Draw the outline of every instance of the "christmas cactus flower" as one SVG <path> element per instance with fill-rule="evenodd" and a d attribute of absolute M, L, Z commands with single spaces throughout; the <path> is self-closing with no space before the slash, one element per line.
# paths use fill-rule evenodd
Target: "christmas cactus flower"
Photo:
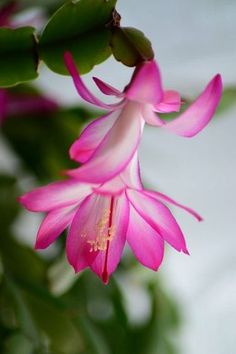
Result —
<path fill-rule="evenodd" d="M 120 260 L 126 241 L 141 264 L 153 270 L 158 270 L 163 258 L 165 241 L 177 250 L 188 253 L 184 237 L 181 230 L 172 214 L 162 202 L 169 202 L 184 209 L 200 220 L 202 219 L 196 212 L 176 202 L 163 194 L 143 189 L 140 178 L 137 154 L 133 158 L 122 172 L 114 178 L 101 184 L 84 183 L 74 178 L 50 184 L 32 191 L 20 197 L 20 202 L 30 211 L 47 213 L 39 229 L 35 246 L 38 250 L 48 247 L 69 226 L 66 247 L 67 256 L 76 273 L 89 266 L 106 284 L 110 275 L 115 270 Z"/>
<path fill-rule="evenodd" d="M 166 122 L 159 117 L 157 113 L 179 112 L 181 105 L 181 99 L 178 92 L 171 90 L 163 91 L 160 72 L 157 64 L 154 60 L 144 62 L 136 68 L 128 86 L 121 92 L 97 78 L 93 78 L 100 90 L 107 95 L 112 95 L 121 99 L 118 103 L 109 105 L 102 102 L 91 93 L 84 84 L 81 78 L 70 53 L 66 52 L 64 56 L 65 63 L 73 79 L 76 88 L 80 96 L 86 101 L 108 111 L 108 113 L 88 125 L 82 133 L 80 137 L 72 146 L 70 150 L 70 155 L 72 159 L 86 164 L 75 170 L 69 171 L 68 174 L 82 181 L 87 182 L 99 183 L 114 177 L 122 171 L 130 162 L 137 150 L 145 123 L 159 127 L 185 137 L 192 137 L 201 131 L 209 122 L 213 116 L 221 97 L 222 91 L 222 84 L 221 77 L 218 73 L 208 84 L 204 90 L 190 106 L 172 121 Z"/>

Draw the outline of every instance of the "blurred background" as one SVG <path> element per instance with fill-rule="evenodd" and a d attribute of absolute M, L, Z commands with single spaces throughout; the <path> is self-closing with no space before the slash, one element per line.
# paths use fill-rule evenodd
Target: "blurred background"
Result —
<path fill-rule="evenodd" d="M 34 89 L 28 87 L 20 88 L 23 93 L 37 96 L 36 89 L 43 93 L 51 103 L 43 111 L 36 114 L 29 113 L 27 119 L 11 112 L 12 117 L 3 124 L 0 143 L 0 186 L 2 267 L 9 275 L 7 279 L 1 277 L 0 311 L 2 352 L 8 354 L 48 353 L 57 354 L 97 353 L 194 354 L 234 354 L 236 346 L 236 283 L 235 279 L 236 263 L 235 255 L 236 239 L 235 225 L 236 202 L 236 142 L 235 138 L 236 122 L 236 23 L 235 19 L 236 5 L 234 0 L 166 1 L 148 0 L 138 3 L 134 0 L 118 0 L 117 9 L 122 15 L 122 25 L 137 27 L 151 40 L 162 74 L 165 88 L 178 90 L 185 99 L 195 98 L 217 72 L 222 74 L 225 91 L 221 106 L 209 126 L 193 139 L 180 138 L 156 128 L 146 127 L 140 151 L 142 177 L 147 186 L 165 193 L 198 211 L 205 219 L 200 224 L 178 209 L 172 210 L 184 232 L 190 253 L 190 257 L 177 253 L 168 246 L 161 270 L 156 274 L 138 265 L 128 250 L 110 285 L 105 288 L 93 275 L 85 272 L 78 278 L 66 264 L 63 253 L 64 237 L 47 251 L 36 254 L 31 251 L 42 216 L 30 214 L 15 206 L 15 196 L 34 187 L 60 178 L 59 171 L 71 165 L 67 156 L 67 150 L 87 120 L 96 116 L 96 112 L 90 107 L 85 107 L 76 93 L 70 78 L 56 75 L 41 65 L 41 74 L 34 83 Z M 132 71 L 111 58 L 83 77 L 86 83 L 94 93 L 99 94 L 91 79 L 94 74 L 120 89 L 126 85 Z M 43 8 L 39 6 L 37 11 L 44 17 Z M 17 92 L 12 88 L 11 96 Z M 6 241 L 9 233 L 10 244 Z"/>

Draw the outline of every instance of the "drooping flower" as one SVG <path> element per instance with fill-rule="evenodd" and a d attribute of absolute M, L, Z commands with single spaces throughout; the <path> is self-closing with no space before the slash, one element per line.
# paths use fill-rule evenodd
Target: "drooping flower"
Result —
<path fill-rule="evenodd" d="M 143 189 L 140 178 L 137 154 L 133 158 L 125 169 L 113 179 L 100 184 L 81 182 L 74 178 L 50 184 L 32 191 L 22 196 L 19 200 L 28 210 L 36 212 L 46 212 L 47 214 L 39 229 L 35 246 L 38 250 L 48 247 L 69 226 L 69 230 L 66 245 L 66 250 L 69 263 L 74 267 L 75 273 L 89 267 L 107 284 L 110 274 L 115 270 L 120 260 L 126 241 L 129 245 L 139 262 L 150 269 L 158 270 L 164 256 L 164 240 L 177 250 L 188 253 L 184 237 L 180 228 L 172 214 L 162 202 L 169 202 L 182 208 L 194 216 L 200 221 L 201 217 L 191 209 L 180 204 L 160 193 Z"/>
<path fill-rule="evenodd" d="M 221 77 L 218 73 L 208 84 L 204 90 L 190 106 L 174 120 L 166 122 L 159 117 L 157 113 L 179 112 L 181 105 L 181 99 L 178 92 L 171 90 L 163 91 L 160 72 L 157 64 L 154 60 L 144 62 L 136 68 L 128 86 L 121 92 L 97 78 L 93 80 L 104 94 L 114 96 L 121 99 L 118 103 L 109 105 L 102 102 L 91 93 L 84 84 L 80 76 L 70 53 L 66 51 L 64 55 L 65 63 L 73 79 L 76 88 L 80 96 L 86 101 L 110 112 L 89 124 L 72 146 L 70 150 L 70 158 L 85 164 L 79 168 L 68 172 L 69 175 L 85 182 L 101 183 L 116 176 L 127 166 L 135 154 L 139 145 L 143 129 L 145 123 L 159 127 L 185 137 L 192 137 L 201 131 L 209 122 L 213 116 L 221 97 L 222 91 L 222 82 Z"/>

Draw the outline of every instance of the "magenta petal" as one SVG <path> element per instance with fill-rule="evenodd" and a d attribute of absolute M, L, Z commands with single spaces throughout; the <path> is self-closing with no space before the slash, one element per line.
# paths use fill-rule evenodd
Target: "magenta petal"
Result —
<path fill-rule="evenodd" d="M 120 103 L 112 105 L 109 105 L 104 103 L 95 97 L 88 89 L 83 82 L 77 69 L 72 56 L 70 52 L 65 52 L 64 54 L 64 58 L 65 64 L 73 80 L 78 93 L 81 97 L 82 98 L 86 101 L 101 108 L 108 109 L 113 109 L 119 106 L 121 104 Z"/>
<path fill-rule="evenodd" d="M 138 153 L 136 152 L 131 160 L 125 169 L 120 175 L 121 180 L 124 182 L 125 186 L 127 186 L 131 188 L 140 189 L 142 189 L 143 188 L 141 178 L 139 162 L 138 157 Z"/>
<path fill-rule="evenodd" d="M 106 245 L 106 241 L 104 238 L 108 233 L 108 227 L 109 213 L 111 201 L 111 197 L 101 196 L 97 194 L 93 193 L 82 202 L 74 218 L 70 228 L 66 246 L 67 256 L 70 263 L 74 268 L 76 272 L 77 272 L 91 265 L 101 250 L 102 246 Z"/>
<path fill-rule="evenodd" d="M 7 107 L 8 95 L 7 90 L 3 89 L 0 89 L 0 125 L 3 122 L 6 116 L 7 112 Z"/>
<path fill-rule="evenodd" d="M 76 161 L 83 163 L 89 160 L 92 155 L 93 155 L 94 151 L 102 141 L 106 135 L 110 130 L 119 116 L 120 112 L 121 111 L 117 110 L 109 113 L 93 121 L 84 129 L 79 138 L 75 141 L 71 147 L 69 152 L 70 158 Z"/>
<path fill-rule="evenodd" d="M 38 113 L 52 112 L 56 111 L 58 108 L 58 104 L 54 101 L 46 97 L 37 95 L 31 95 L 21 94 L 17 93 L 19 94 L 13 94 L 9 95 L 9 101 L 8 114 L 10 115 L 14 115 L 35 113 L 40 114 Z"/>
<path fill-rule="evenodd" d="M 127 241 L 139 262 L 150 269 L 157 270 L 161 264 L 163 259 L 164 251 L 164 242 L 162 238 L 131 205 L 130 210 L 129 224 L 127 234 Z"/>
<path fill-rule="evenodd" d="M 220 100 L 222 93 L 222 83 L 221 76 L 218 74 L 212 79 L 205 89 L 201 94 L 187 109 L 184 113 L 180 114 L 177 118 L 170 122 L 165 124 L 163 127 L 168 130 L 173 132 L 181 136 L 190 137 L 194 136 L 204 128 L 209 122 L 213 116 L 216 109 Z"/>
<path fill-rule="evenodd" d="M 38 188 L 24 195 L 19 198 L 20 203 L 24 205 L 24 207 L 31 211 L 48 211 L 52 209 L 79 203 L 84 198 L 91 193 L 92 190 L 90 185 L 82 183 L 73 179 L 71 180 L 62 181 L 46 185 L 48 186 Z"/>
<path fill-rule="evenodd" d="M 112 95 L 118 97 L 122 97 L 124 96 L 123 93 L 118 90 L 110 85 L 106 83 L 100 79 L 96 77 L 93 77 L 93 79 L 97 86 L 100 90 L 100 91 L 106 95 Z"/>
<path fill-rule="evenodd" d="M 36 249 L 43 249 L 47 247 L 56 240 L 56 239 L 65 229 L 71 222 L 76 212 L 75 206 L 68 206 L 70 207 L 65 207 L 51 211 L 47 215 L 43 221 L 38 232 L 37 238 L 35 246 Z"/>
<path fill-rule="evenodd" d="M 106 195 L 119 195 L 128 187 L 135 188 L 139 190 L 143 189 L 140 174 L 139 163 L 137 153 L 135 153 L 135 154 L 123 172 L 119 174 L 110 180 L 107 181 L 98 187 L 93 189 L 98 193 Z"/>
<path fill-rule="evenodd" d="M 149 104 L 145 104 L 144 106 L 143 104 L 142 113 L 143 119 L 144 119 L 146 123 L 152 126 L 157 126 L 159 127 L 164 125 L 165 124 L 158 115 L 154 112 L 153 107 L 153 106 Z"/>
<path fill-rule="evenodd" d="M 131 203 L 136 210 L 149 225 L 155 229 L 163 238 L 166 241 L 178 251 L 183 251 L 184 253 L 188 253 L 186 246 L 185 240 L 181 230 L 175 219 L 167 207 L 160 202 L 153 198 L 144 194 L 145 193 L 133 190 L 128 190 L 127 193 L 129 199 Z"/>
<path fill-rule="evenodd" d="M 78 211 L 75 216 L 71 225 L 67 239 L 66 248 L 67 255 L 69 262 L 74 268 L 77 273 L 91 264 L 97 256 L 99 252 L 99 248 L 95 249 L 93 245 L 98 236 L 101 235 L 101 229 L 99 228 L 106 216 L 106 214 L 110 207 L 110 197 L 100 196 L 94 193 L 86 198 L 81 204 Z"/>
<path fill-rule="evenodd" d="M 119 117 L 111 129 L 97 149 L 90 160 L 85 164 L 77 169 L 68 171 L 68 175 L 73 176 L 82 181 L 98 183 L 102 183 L 114 177 L 126 167 L 134 155 L 138 147 L 140 141 L 142 125 L 142 120 L 139 105 L 129 102 L 122 110 Z"/>
<path fill-rule="evenodd" d="M 127 199 L 124 193 L 118 197 L 114 197 L 114 202 L 112 220 L 112 225 L 113 235 L 112 240 L 109 245 L 109 249 L 107 251 L 107 263 L 105 268 L 107 273 L 105 277 L 108 281 L 110 274 L 115 271 L 120 261 L 125 243 L 126 239 L 126 233 L 128 224 L 129 216 L 129 204 Z M 91 264 L 91 268 L 104 282 L 104 268 L 106 260 L 106 251 L 100 251 L 94 262 Z"/>
<path fill-rule="evenodd" d="M 198 221 L 202 221 L 203 219 L 197 212 L 190 208 L 179 203 L 173 199 L 166 195 L 162 193 L 154 191 L 145 190 L 145 194 L 150 196 L 160 201 L 163 201 L 174 205 L 184 210 L 194 216 Z"/>
<path fill-rule="evenodd" d="M 164 92 L 164 94 L 163 101 L 159 103 L 156 105 L 154 110 L 161 113 L 177 112 L 180 110 L 181 104 L 181 99 L 180 94 L 176 91 L 172 90 L 168 90 Z"/>
<path fill-rule="evenodd" d="M 160 72 L 157 64 L 154 60 L 150 61 L 143 62 L 140 66 L 135 69 L 131 82 L 125 90 L 125 96 L 130 100 L 139 102 L 144 103 L 149 103 L 155 105 L 161 101 L 163 97 L 163 92 L 162 88 Z"/>
<path fill-rule="evenodd" d="M 19 4 L 15 1 L 8 1 L 10 2 L 3 5 L 1 3 L 0 14 L 0 27 L 4 27 L 6 26 L 11 27 L 11 18 L 18 9 L 19 8 Z"/>

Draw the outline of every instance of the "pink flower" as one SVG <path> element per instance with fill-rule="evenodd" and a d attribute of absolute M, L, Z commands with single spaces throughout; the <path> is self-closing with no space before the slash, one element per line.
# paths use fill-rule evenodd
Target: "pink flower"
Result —
<path fill-rule="evenodd" d="M 114 178 L 101 184 L 83 183 L 74 178 L 50 184 L 47 186 L 36 189 L 20 197 L 20 201 L 29 211 L 46 212 L 47 214 L 39 229 L 35 246 L 38 250 L 48 247 L 69 226 L 69 231 L 66 246 L 67 256 L 76 273 L 89 266 L 106 284 L 110 275 L 115 270 L 120 260 L 126 240 L 139 262 L 150 269 L 158 270 L 164 256 L 164 240 L 177 250 L 188 253 L 184 237 L 180 228 L 170 211 L 162 202 L 169 202 L 186 210 L 200 221 L 201 217 L 191 209 L 179 204 L 163 194 L 143 189 L 140 178 L 137 156 L 136 154 L 124 170 Z"/>
<path fill-rule="evenodd" d="M 12 16 L 16 11 L 18 7 L 17 3 L 14 1 L 10 1 L 10 2 L 6 4 L 0 8 L 0 27 L 12 27 L 12 23 L 11 18 Z"/>
<path fill-rule="evenodd" d="M 92 94 L 85 86 L 77 70 L 70 53 L 66 52 L 64 56 L 66 65 L 72 77 L 77 90 L 80 96 L 86 101 L 101 108 L 108 110 L 109 112 L 103 116 L 89 124 L 84 130 L 77 141 L 72 145 L 70 152 L 70 157 L 77 161 L 85 164 L 79 168 L 68 172 L 69 175 L 85 182 L 100 183 L 110 179 L 114 177 L 122 171 L 130 162 L 138 149 L 144 125 L 146 123 L 165 129 L 185 137 L 192 137 L 201 131 L 210 121 L 216 109 L 221 97 L 222 91 L 222 85 L 221 76 L 218 74 L 211 80 L 204 90 L 192 104 L 182 113 L 176 118 L 168 123 L 159 118 L 157 113 L 161 113 L 178 112 L 181 106 L 181 100 L 178 92 L 171 90 L 164 91 L 162 87 L 161 78 L 158 66 L 154 60 L 145 62 L 135 69 L 133 76 L 128 86 L 121 92 L 95 77 L 94 80 L 100 90 L 107 95 L 112 95 L 121 99 L 118 103 L 111 105 L 103 103 Z"/>
<path fill-rule="evenodd" d="M 42 95 L 36 94 L 17 93 L 13 93 L 6 89 L 0 89 L 0 126 L 8 116 L 16 116 L 25 115 L 33 113 L 41 114 L 39 113 L 48 113 L 56 111 L 58 108 L 58 104 L 53 100 Z"/>

